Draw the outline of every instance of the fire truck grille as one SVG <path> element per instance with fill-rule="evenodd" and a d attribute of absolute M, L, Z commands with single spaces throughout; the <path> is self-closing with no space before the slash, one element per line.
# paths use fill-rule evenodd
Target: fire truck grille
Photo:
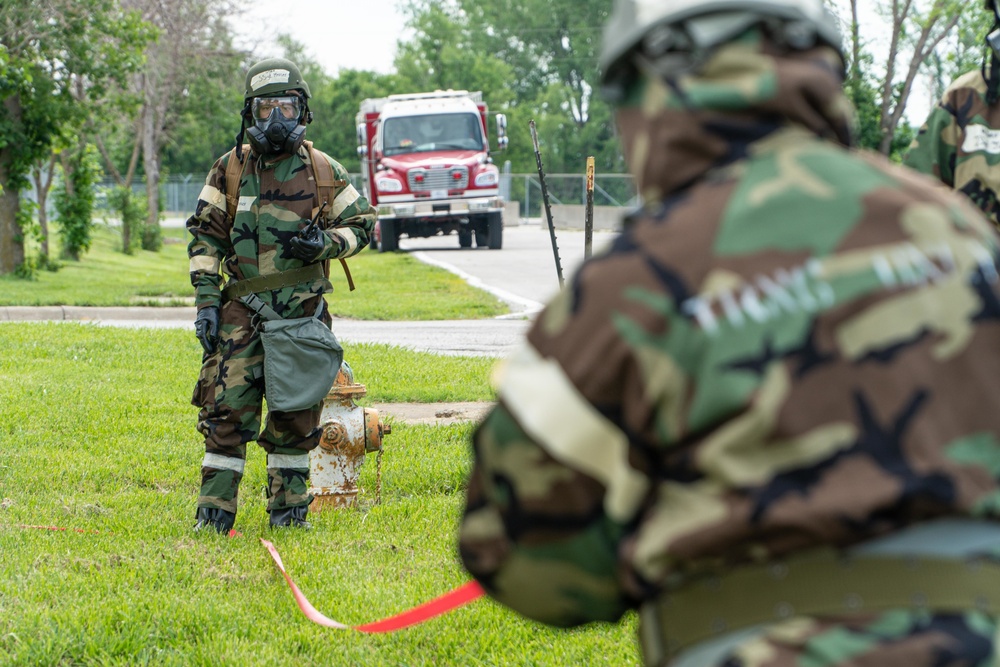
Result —
<path fill-rule="evenodd" d="M 428 192 L 436 190 L 444 190 L 465 189 L 468 184 L 468 167 L 461 166 L 459 167 L 440 167 L 425 169 L 413 169 L 408 174 L 408 186 L 412 192 Z"/>

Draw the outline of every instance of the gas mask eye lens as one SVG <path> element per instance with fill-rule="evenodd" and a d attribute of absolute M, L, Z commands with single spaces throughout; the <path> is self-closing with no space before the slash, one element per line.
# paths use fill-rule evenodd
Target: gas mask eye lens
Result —
<path fill-rule="evenodd" d="M 280 118 L 289 119 L 297 119 L 299 115 L 299 101 L 297 97 L 274 97 L 272 98 L 254 98 L 252 108 L 253 115 L 256 120 L 263 121 L 269 119 L 274 108 L 279 110 Z"/>

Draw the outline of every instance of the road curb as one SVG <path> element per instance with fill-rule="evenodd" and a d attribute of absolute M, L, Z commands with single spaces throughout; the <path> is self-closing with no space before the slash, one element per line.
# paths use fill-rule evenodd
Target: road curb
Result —
<path fill-rule="evenodd" d="M 176 321 L 194 321 L 196 314 L 196 307 L 90 307 L 68 306 L 10 306 L 0 308 L 0 322 L 53 321 Z"/>

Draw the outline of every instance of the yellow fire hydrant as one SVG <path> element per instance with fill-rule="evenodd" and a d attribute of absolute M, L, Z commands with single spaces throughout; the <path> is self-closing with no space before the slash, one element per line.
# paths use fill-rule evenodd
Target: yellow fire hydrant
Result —
<path fill-rule="evenodd" d="M 354 382 L 353 372 L 348 364 L 344 361 L 333 386 L 324 401 L 320 421 L 322 432 L 319 446 L 310 451 L 310 492 L 315 498 L 309 510 L 317 512 L 327 508 L 351 507 L 357 505 L 358 482 L 366 453 L 377 452 L 380 469 L 383 435 L 391 432 L 390 426 L 380 423 L 377 409 L 357 407 L 354 400 L 367 394 L 365 386 Z M 379 468 L 376 497 L 380 494 L 380 472 Z"/>

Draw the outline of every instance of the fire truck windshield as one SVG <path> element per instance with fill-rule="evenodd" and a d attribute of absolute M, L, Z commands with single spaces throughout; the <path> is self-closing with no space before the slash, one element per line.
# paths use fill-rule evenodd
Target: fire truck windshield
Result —
<path fill-rule="evenodd" d="M 450 150 L 484 150 L 484 145 L 479 116 L 471 113 L 446 113 L 438 114 L 388 118 L 383 123 L 383 153 L 387 156 L 405 153 Z"/>

